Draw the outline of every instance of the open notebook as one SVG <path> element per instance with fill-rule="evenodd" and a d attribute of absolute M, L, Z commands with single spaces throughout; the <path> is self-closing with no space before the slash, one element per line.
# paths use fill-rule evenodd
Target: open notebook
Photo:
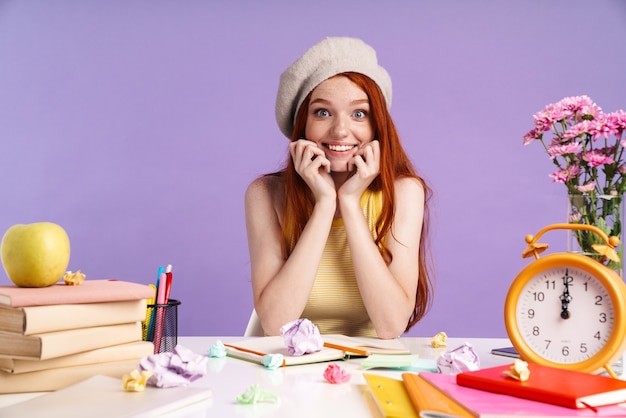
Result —
<path fill-rule="evenodd" d="M 320 351 L 299 356 L 291 356 L 282 336 L 271 336 L 252 338 L 225 345 L 229 356 L 262 364 L 262 357 L 269 354 L 282 354 L 284 358 L 283 366 L 306 364 L 344 359 L 351 356 L 364 357 L 374 354 L 410 354 L 410 350 L 398 339 L 384 340 L 375 338 L 351 337 L 335 334 L 330 335 L 321 335 L 325 345 Z"/>

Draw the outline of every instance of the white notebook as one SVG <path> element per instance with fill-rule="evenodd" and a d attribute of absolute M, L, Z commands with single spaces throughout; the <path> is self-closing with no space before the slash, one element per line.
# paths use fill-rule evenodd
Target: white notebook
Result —
<path fill-rule="evenodd" d="M 46 418 L 57 418 L 97 416 L 122 417 L 151 417 L 167 413 L 211 398 L 211 390 L 204 388 L 196 388 L 192 386 L 171 388 L 158 388 L 149 386 L 142 392 L 127 392 L 123 390 L 121 379 L 97 375 L 76 384 L 29 400 L 5 407 L 0 409 L 0 418 L 17 418 L 38 416 L 45 411 Z"/>

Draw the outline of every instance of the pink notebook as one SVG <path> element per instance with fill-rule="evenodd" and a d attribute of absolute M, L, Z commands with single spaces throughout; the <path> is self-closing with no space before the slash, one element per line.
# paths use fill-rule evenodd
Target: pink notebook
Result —
<path fill-rule="evenodd" d="M 114 280 L 87 280 L 77 286 L 69 286 L 61 282 L 47 287 L 39 288 L 30 288 L 18 287 L 14 285 L 0 286 L 0 304 L 12 307 L 20 307 L 48 305 L 90 303 L 146 299 L 154 298 L 154 290 L 146 285 L 136 283 Z"/>
<path fill-rule="evenodd" d="M 566 416 L 583 417 L 626 417 L 626 404 L 599 407 L 596 412 L 590 409 L 574 409 L 520 398 L 457 385 L 456 376 L 429 372 L 422 372 L 419 374 L 469 409 L 476 412 L 477 416 L 515 416 L 538 417 L 562 417 Z"/>

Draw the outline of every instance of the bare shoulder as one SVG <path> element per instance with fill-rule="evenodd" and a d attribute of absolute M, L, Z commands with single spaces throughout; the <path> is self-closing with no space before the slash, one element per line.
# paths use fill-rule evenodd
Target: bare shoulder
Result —
<path fill-rule="evenodd" d="M 415 201 L 420 204 L 424 204 L 425 195 L 425 191 L 423 186 L 418 179 L 411 177 L 403 177 L 395 180 L 395 193 L 397 201 L 407 200 L 411 201 Z"/>
<path fill-rule="evenodd" d="M 284 191 L 284 183 L 282 177 L 271 175 L 266 176 L 262 176 L 254 180 L 247 188 L 245 195 L 246 208 L 252 209 L 253 206 L 258 210 L 260 205 L 273 207 L 278 212 L 282 210 Z"/>
<path fill-rule="evenodd" d="M 282 178 L 276 176 L 270 175 L 262 176 L 257 178 L 251 182 L 246 191 L 246 195 L 256 196 L 261 195 L 269 195 L 271 196 L 281 192 L 282 194 L 283 184 Z"/>

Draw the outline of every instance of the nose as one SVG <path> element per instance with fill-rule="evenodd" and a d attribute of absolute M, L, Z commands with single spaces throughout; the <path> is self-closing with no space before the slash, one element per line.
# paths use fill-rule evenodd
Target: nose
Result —
<path fill-rule="evenodd" d="M 331 129 L 331 133 L 333 137 L 340 138 L 347 136 L 349 130 L 348 126 L 349 122 L 345 118 L 340 115 L 335 117 L 332 124 Z"/>

